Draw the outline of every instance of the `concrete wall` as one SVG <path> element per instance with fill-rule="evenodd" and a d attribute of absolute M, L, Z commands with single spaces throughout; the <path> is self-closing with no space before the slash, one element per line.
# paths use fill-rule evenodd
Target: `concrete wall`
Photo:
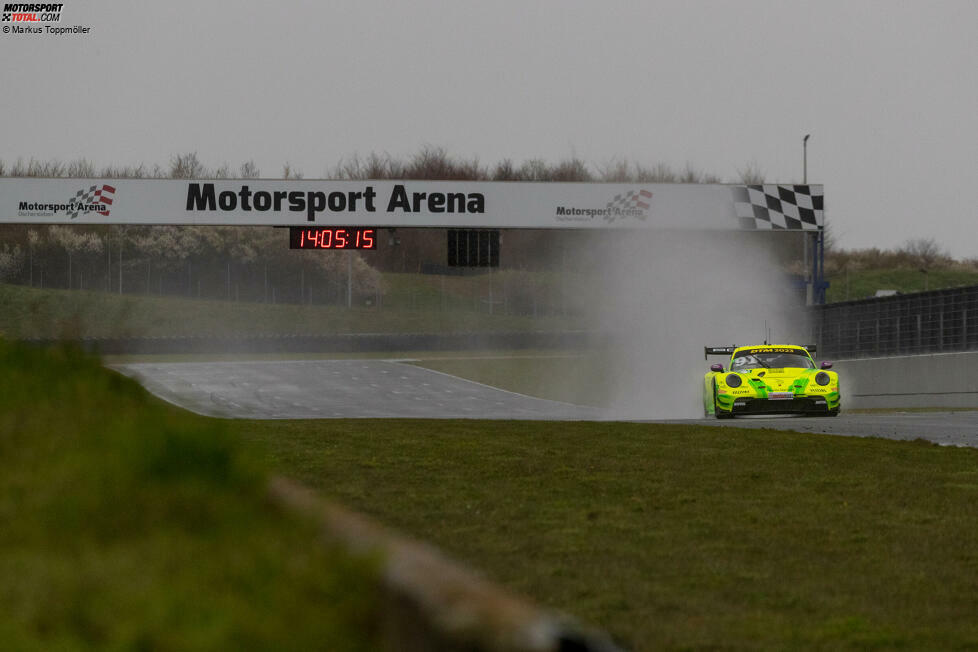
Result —
<path fill-rule="evenodd" d="M 834 368 L 840 375 L 844 408 L 954 407 L 963 408 L 978 408 L 978 351 L 969 352 L 933 354 L 878 358 L 863 358 L 836 362 Z"/>

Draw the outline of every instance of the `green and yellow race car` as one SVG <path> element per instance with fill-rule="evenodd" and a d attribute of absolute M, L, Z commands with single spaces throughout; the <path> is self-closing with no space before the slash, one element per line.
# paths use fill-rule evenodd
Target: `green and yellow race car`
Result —
<path fill-rule="evenodd" d="M 704 347 L 705 358 L 711 355 L 730 355 L 728 370 L 722 364 L 712 364 L 703 381 L 703 402 L 706 415 L 721 419 L 743 414 L 800 414 L 837 416 L 841 407 L 839 375 L 831 370 L 832 363 L 823 361 L 818 368 L 810 355 L 815 352 L 815 346 L 775 345 L 764 344 L 751 346 Z"/>

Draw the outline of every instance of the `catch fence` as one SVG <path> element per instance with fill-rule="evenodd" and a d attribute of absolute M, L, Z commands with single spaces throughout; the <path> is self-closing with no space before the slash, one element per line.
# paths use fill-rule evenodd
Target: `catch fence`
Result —
<path fill-rule="evenodd" d="M 812 321 L 813 336 L 819 348 L 819 357 L 844 359 L 869 357 L 978 350 L 978 286 L 965 287 L 813 306 Z"/>

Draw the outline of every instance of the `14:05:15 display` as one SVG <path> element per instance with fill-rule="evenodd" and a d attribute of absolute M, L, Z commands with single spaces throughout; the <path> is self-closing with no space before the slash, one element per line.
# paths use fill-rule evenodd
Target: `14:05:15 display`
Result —
<path fill-rule="evenodd" d="M 290 227 L 290 249 L 376 249 L 377 243 L 377 229 L 360 227 L 317 227 L 313 228 L 301 227 Z"/>

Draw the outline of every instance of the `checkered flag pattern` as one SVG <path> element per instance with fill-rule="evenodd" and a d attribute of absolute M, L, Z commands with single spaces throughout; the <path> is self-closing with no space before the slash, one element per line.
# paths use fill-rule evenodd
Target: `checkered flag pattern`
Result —
<path fill-rule="evenodd" d="M 796 185 L 765 185 L 734 186 L 733 190 L 736 216 L 739 220 L 743 229 L 762 230 L 818 230 L 824 222 L 822 186 Z M 817 194 L 813 192 L 817 187 Z"/>
<path fill-rule="evenodd" d="M 652 198 L 652 193 L 646 190 L 641 190 L 617 194 L 606 206 L 607 209 L 616 209 L 629 210 L 636 209 L 647 210 L 651 205 L 647 202 Z"/>
<path fill-rule="evenodd" d="M 79 190 L 68 202 L 78 205 L 100 204 L 111 207 L 115 188 L 108 185 L 97 186 L 93 185 L 86 189 Z M 81 213 L 90 211 L 85 211 L 78 207 L 74 211 L 70 211 L 66 214 L 72 219 L 76 218 Z M 99 215 L 108 216 L 110 212 L 109 207 L 104 211 L 98 211 Z"/>

